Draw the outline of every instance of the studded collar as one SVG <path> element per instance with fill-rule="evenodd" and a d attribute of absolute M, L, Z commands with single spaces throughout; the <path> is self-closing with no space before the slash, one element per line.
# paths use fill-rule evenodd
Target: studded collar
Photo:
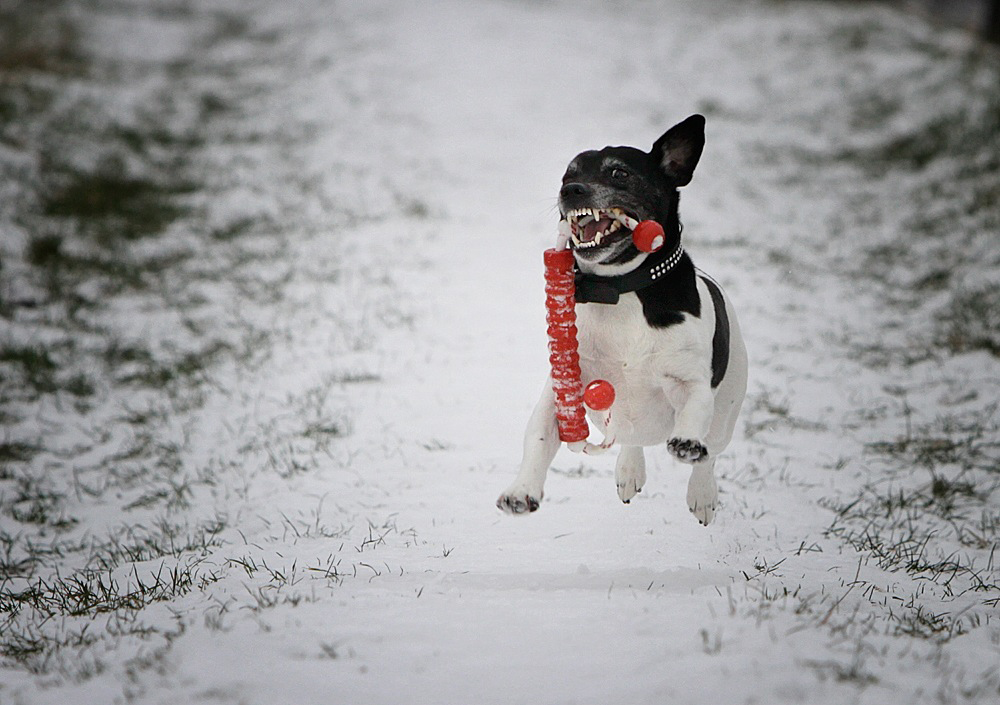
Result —
<path fill-rule="evenodd" d="M 575 303 L 590 303 L 617 304 L 621 293 L 635 291 L 648 287 L 675 267 L 685 252 L 680 242 L 671 253 L 664 250 L 653 254 L 634 270 L 621 276 L 605 277 L 576 271 L 575 282 Z"/>

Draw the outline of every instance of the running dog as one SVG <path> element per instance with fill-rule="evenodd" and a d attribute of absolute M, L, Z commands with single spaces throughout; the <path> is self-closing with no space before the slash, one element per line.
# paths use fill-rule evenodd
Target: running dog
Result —
<path fill-rule="evenodd" d="M 583 385 L 600 378 L 613 383 L 616 393 L 607 431 L 621 446 L 615 473 L 618 495 L 627 504 L 646 483 L 644 447 L 665 443 L 675 459 L 693 466 L 687 489 L 687 506 L 703 526 L 712 522 L 719 494 L 713 470 L 716 458 L 729 444 L 746 391 L 748 359 L 734 308 L 717 282 L 696 268 L 682 246 L 678 188 L 689 184 L 704 147 L 705 118 L 695 114 L 662 134 L 648 153 L 632 147 L 607 147 L 578 154 L 568 165 L 559 194 L 560 230 L 567 236 L 575 258 L 578 337 Z M 560 445 L 551 377 L 527 425 L 520 471 L 511 486 L 497 499 L 498 508 L 516 515 L 537 510 L 542 499 L 545 476 Z M 664 246 L 652 253 L 641 252 L 632 241 L 632 229 L 643 220 L 656 220 L 664 229 Z M 595 424 L 600 420 L 595 412 L 588 412 Z"/>

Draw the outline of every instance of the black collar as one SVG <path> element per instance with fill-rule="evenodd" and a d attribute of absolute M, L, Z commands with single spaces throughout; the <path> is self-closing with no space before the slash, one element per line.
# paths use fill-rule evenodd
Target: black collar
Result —
<path fill-rule="evenodd" d="M 679 241 L 676 247 L 671 253 L 664 249 L 651 255 L 636 269 L 621 276 L 605 277 L 576 271 L 575 280 L 575 303 L 592 303 L 617 304 L 621 293 L 636 291 L 649 286 L 676 266 L 685 252 Z"/>

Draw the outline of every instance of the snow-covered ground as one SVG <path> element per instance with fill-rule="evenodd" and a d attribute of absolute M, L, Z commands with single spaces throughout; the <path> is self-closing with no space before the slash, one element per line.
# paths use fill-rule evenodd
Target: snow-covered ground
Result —
<path fill-rule="evenodd" d="M 25 30 L 0 67 L 0 181 L 0 451 L 0 703 L 835 703 L 994 702 L 1000 691 L 1000 415 L 1000 276 L 1000 56 L 967 38 L 875 4 L 814 2 L 366 2 L 208 0 L 171 3 L 103 1 L 61 5 Z M 493 505 L 516 471 L 524 425 L 547 373 L 540 252 L 555 241 L 555 193 L 566 162 L 580 150 L 618 143 L 647 148 L 666 128 L 697 111 L 708 117 L 706 153 L 680 205 L 686 246 L 697 264 L 722 282 L 738 308 L 751 356 L 750 390 L 736 438 L 718 465 L 722 505 L 711 527 L 700 527 L 685 508 L 686 468 L 651 450 L 646 490 L 626 507 L 616 498 L 612 457 L 557 456 L 539 512 L 511 519 Z"/>

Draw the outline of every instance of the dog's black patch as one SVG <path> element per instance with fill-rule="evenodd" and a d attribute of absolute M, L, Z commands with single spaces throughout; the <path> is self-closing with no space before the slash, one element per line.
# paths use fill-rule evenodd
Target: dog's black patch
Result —
<path fill-rule="evenodd" d="M 686 253 L 673 269 L 650 286 L 635 292 L 641 302 L 645 319 L 651 327 L 664 328 L 682 323 L 684 319 L 684 313 L 688 313 L 696 317 L 701 317 L 700 301 L 697 291 L 694 265 Z"/>
<path fill-rule="evenodd" d="M 716 388 L 721 382 L 725 375 L 728 366 L 730 343 L 730 327 L 724 299 L 719 287 L 709 277 L 701 276 L 709 290 L 715 310 L 715 329 L 713 337 L 712 372 L 711 387 Z"/>

